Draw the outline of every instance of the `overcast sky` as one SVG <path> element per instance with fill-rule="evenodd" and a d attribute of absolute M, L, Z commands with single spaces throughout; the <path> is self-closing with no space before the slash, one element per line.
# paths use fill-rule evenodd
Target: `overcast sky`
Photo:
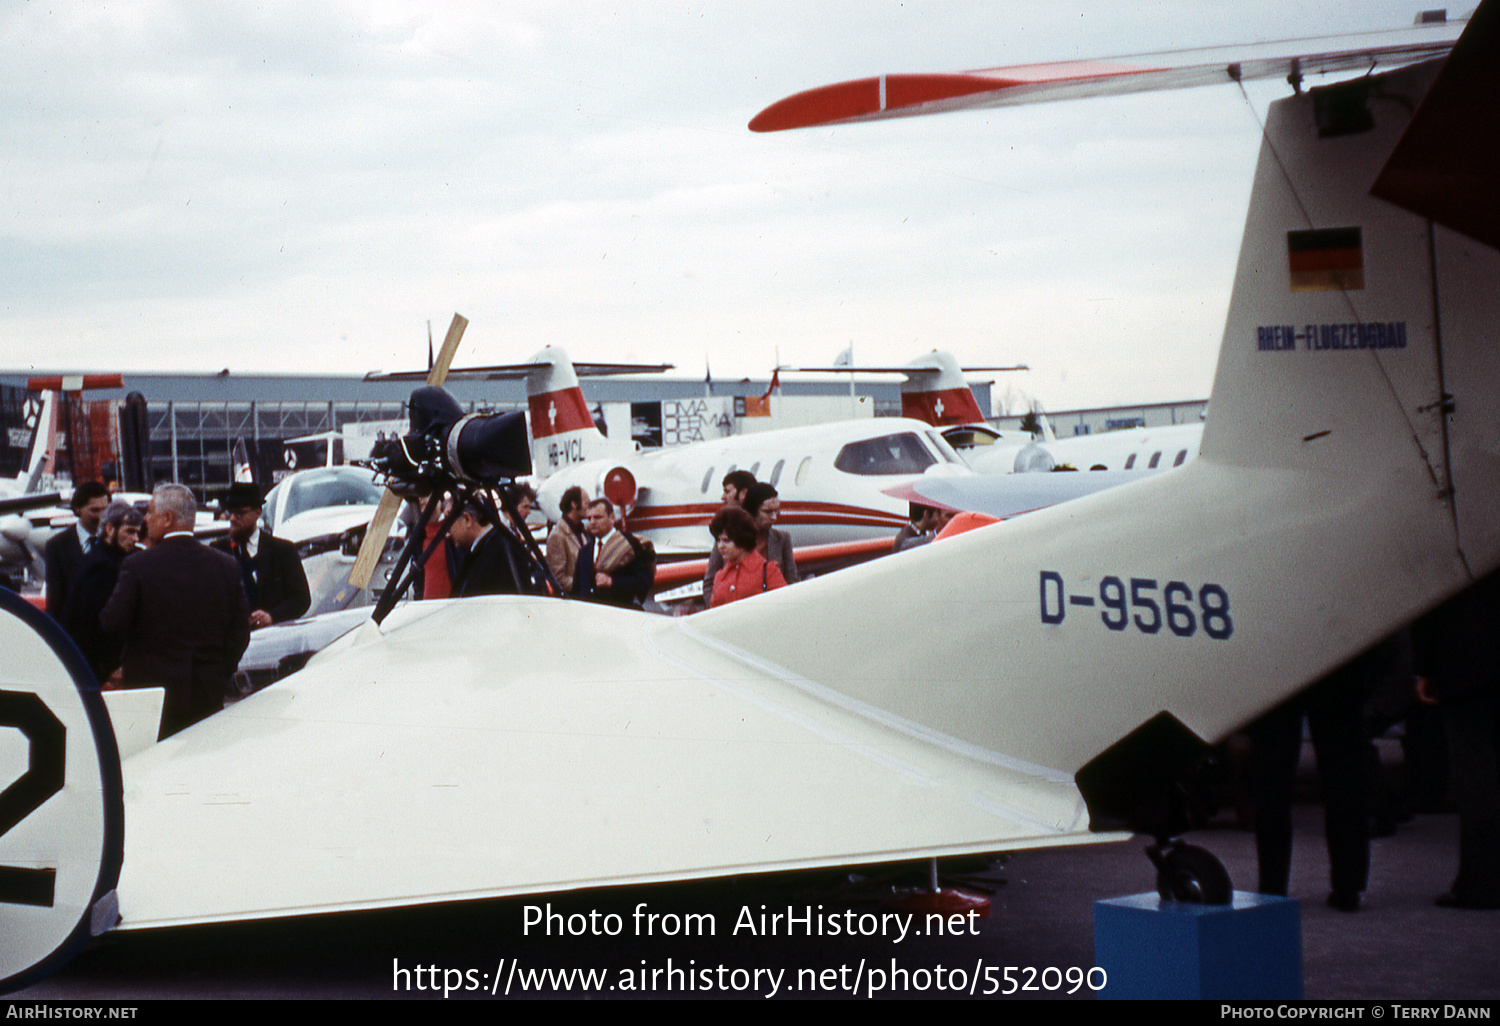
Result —
<path fill-rule="evenodd" d="M 428 320 L 439 340 L 455 309 L 472 320 L 458 364 L 516 361 L 551 343 L 581 360 L 667 361 L 698 377 L 709 359 L 715 379 L 767 374 L 774 362 L 826 364 L 851 343 L 858 363 L 900 363 L 934 347 L 954 350 L 966 364 L 1027 362 L 1033 371 L 1000 383 L 1049 407 L 1203 398 L 1210 388 L 1265 104 L 1286 86 L 1221 87 L 934 117 L 765 136 L 745 129 L 760 108 L 801 89 L 879 73 L 950 70 L 1410 26 L 1416 2 L 980 2 L 430 2 L 10 2 L 0 9 L 0 368 L 366 372 L 423 366 Z"/>

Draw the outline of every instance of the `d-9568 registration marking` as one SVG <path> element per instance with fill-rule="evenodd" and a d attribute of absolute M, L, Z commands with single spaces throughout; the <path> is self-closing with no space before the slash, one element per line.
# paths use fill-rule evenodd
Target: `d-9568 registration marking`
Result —
<path fill-rule="evenodd" d="M 1130 628 L 1152 635 L 1167 633 L 1187 639 L 1200 631 L 1215 640 L 1227 640 L 1233 633 L 1229 596 L 1220 584 L 1206 583 L 1195 589 L 1181 581 L 1160 582 L 1155 579 L 1133 577 L 1126 580 L 1111 574 L 1100 579 L 1097 594 L 1085 592 L 1068 593 L 1061 573 L 1042 570 L 1039 581 L 1040 622 L 1052 625 L 1062 624 L 1070 607 L 1099 610 L 1100 621 L 1111 631 L 1124 631 Z"/>

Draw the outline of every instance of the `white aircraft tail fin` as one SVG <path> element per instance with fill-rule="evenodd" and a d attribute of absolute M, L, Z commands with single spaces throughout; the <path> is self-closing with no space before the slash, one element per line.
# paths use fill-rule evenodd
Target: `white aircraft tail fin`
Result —
<path fill-rule="evenodd" d="M 847 349 L 831 367 L 795 367 L 799 372 L 840 373 L 901 374 L 902 417 L 923 421 L 937 427 L 984 423 L 989 417 L 980 407 L 964 374 L 992 371 L 1021 371 L 1030 369 L 1024 365 L 997 367 L 961 367 L 951 352 L 935 350 L 899 366 L 860 366 L 850 363 Z M 776 386 L 778 378 L 773 374 L 772 388 Z"/>
<path fill-rule="evenodd" d="M 979 407 L 955 357 L 949 352 L 935 350 L 912 361 L 907 365 L 917 372 L 907 374 L 901 384 L 902 416 L 924 421 L 938 427 L 962 424 L 983 423 L 988 417 Z"/>
<path fill-rule="evenodd" d="M 32 441 L 31 453 L 29 458 L 24 489 L 26 493 L 39 491 L 42 477 L 52 460 L 56 439 L 57 395 L 55 391 L 48 390 L 42 393 L 42 403 Z"/>
<path fill-rule="evenodd" d="M 254 483 L 254 475 L 245 439 L 241 437 L 236 439 L 232 450 L 233 458 L 233 483 Z"/>
<path fill-rule="evenodd" d="M 1050 443 L 1056 441 L 1057 437 L 1048 417 L 1045 411 L 1038 403 L 1035 408 L 1038 415 L 1038 420 L 1042 437 L 1042 441 Z"/>
<path fill-rule="evenodd" d="M 1500 109 L 1500 73 L 1490 56 L 1500 43 L 1489 6 L 1476 15 L 1431 94 L 1437 61 L 1286 99 L 1271 108 L 1199 460 L 1167 473 L 700 615 L 687 628 L 829 700 L 870 711 L 898 729 L 974 755 L 1077 775 L 1095 822 L 1165 829 L 1134 802 L 1176 773 L 1197 741 L 1215 742 L 1500 566 L 1500 254 L 1484 241 L 1500 171 L 1493 111 Z M 1369 194 L 1402 136 L 1425 138 L 1435 127 L 1449 132 L 1466 174 L 1487 183 L 1451 230 Z M 1437 166 L 1409 191 L 1442 200 L 1445 167 Z M 1461 104 L 1432 109 L 1451 73 L 1463 84 Z"/>
<path fill-rule="evenodd" d="M 611 442 L 597 427 L 578 382 L 573 364 L 564 349 L 548 347 L 531 357 L 527 374 L 529 420 L 533 443 L 533 472 L 542 479 L 568 465 L 605 457 L 616 449 Z"/>

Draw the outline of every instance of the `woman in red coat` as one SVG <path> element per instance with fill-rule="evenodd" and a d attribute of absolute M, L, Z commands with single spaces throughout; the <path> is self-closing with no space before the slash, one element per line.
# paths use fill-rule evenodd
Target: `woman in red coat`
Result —
<path fill-rule="evenodd" d="M 753 595 L 785 586 L 786 582 L 778 566 L 768 561 L 756 551 L 757 533 L 755 520 L 739 507 L 725 507 L 715 516 L 710 527 L 725 565 L 714 578 L 710 606 L 715 607 Z"/>

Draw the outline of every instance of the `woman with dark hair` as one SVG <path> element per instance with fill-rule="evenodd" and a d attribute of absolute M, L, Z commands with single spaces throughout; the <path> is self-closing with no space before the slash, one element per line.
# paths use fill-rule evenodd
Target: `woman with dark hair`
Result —
<path fill-rule="evenodd" d="M 756 530 L 755 551 L 763 558 L 778 568 L 785 584 L 798 583 L 799 577 L 791 541 L 786 533 L 774 527 L 780 512 L 780 502 L 776 489 L 768 483 L 755 482 L 747 489 L 742 507 L 751 517 Z M 717 546 L 710 553 L 704 579 L 704 601 L 711 606 L 716 576 L 725 564 Z M 714 537 L 717 542 L 719 532 L 714 530 Z"/>
<path fill-rule="evenodd" d="M 717 551 L 725 564 L 714 578 L 710 605 L 715 607 L 753 595 L 785 586 L 786 582 L 778 566 L 768 561 L 756 551 L 757 534 L 755 520 L 743 510 L 735 507 L 724 507 L 713 519 L 709 529 L 717 540 Z"/>
<path fill-rule="evenodd" d="M 793 548 L 789 535 L 773 526 L 777 523 L 781 506 L 777 490 L 766 482 L 758 482 L 747 491 L 743 508 L 754 520 L 757 532 L 756 551 L 764 558 L 778 566 L 787 584 L 797 583 L 799 576 L 793 553 Z"/>

